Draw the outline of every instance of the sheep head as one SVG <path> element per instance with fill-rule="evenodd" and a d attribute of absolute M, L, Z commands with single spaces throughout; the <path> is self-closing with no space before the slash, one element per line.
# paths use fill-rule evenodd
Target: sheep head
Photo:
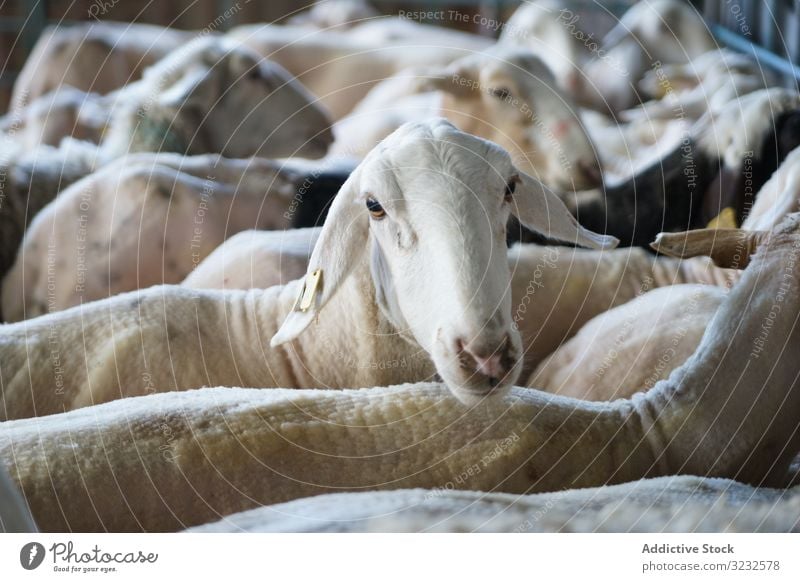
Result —
<path fill-rule="evenodd" d="M 280 65 L 263 59 L 251 50 L 216 37 L 206 37 L 193 41 L 147 70 L 144 76 L 143 87 L 158 94 L 153 99 L 159 110 L 166 113 L 178 126 L 184 118 L 195 131 L 193 153 L 213 152 L 234 158 L 254 156 L 271 157 L 291 156 L 322 157 L 332 141 L 329 116 L 316 104 L 316 99 Z M 152 104 L 145 98 L 145 109 Z"/>
<path fill-rule="evenodd" d="M 566 191 L 584 190 L 599 187 L 602 183 L 601 170 L 594 146 L 582 125 L 576 105 L 568 95 L 559 89 L 552 73 L 540 59 L 526 50 L 500 45 L 492 50 L 460 59 L 443 70 L 431 71 L 431 76 L 419 82 L 420 90 L 438 90 L 442 92 L 442 112 L 461 129 L 493 141 L 511 153 L 519 169 L 533 175 L 548 185 Z"/>
<path fill-rule="evenodd" d="M 460 131 L 443 119 L 403 125 L 370 153 L 349 178 L 334 201 L 310 259 L 306 286 L 316 290 L 314 297 L 307 292 L 272 339 L 273 346 L 295 339 L 312 321 L 356 266 L 369 258 L 376 299 L 384 315 L 403 336 L 417 343 L 429 354 L 441 378 L 461 401 L 471 401 L 501 391 L 515 383 L 521 367 L 521 339 L 511 319 L 511 275 L 507 260 L 505 240 L 507 219 L 512 212 L 528 227 L 547 236 L 593 248 L 615 247 L 616 240 L 581 228 L 556 195 L 514 166 L 508 153 L 495 144 Z"/>

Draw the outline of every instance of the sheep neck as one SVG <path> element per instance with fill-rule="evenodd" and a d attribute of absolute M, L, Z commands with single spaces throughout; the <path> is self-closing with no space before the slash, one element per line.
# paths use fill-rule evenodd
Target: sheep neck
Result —
<path fill-rule="evenodd" d="M 194 124 L 186 117 L 195 117 L 189 108 L 181 111 L 181 115 L 177 117 L 172 113 L 152 107 L 148 108 L 140 107 L 126 112 L 111 125 L 108 134 L 102 145 L 106 156 L 111 159 L 133 152 L 148 152 L 175 153 L 183 155 L 200 154 L 211 150 L 204 132 L 200 132 L 201 123 Z"/>
<path fill-rule="evenodd" d="M 398 332 L 398 328 L 385 315 L 378 303 L 373 276 L 365 259 L 359 262 L 315 320 L 298 338 L 285 347 L 298 387 L 328 387 L 335 388 L 383 386 L 406 382 L 414 382 L 432 378 L 436 371 L 427 354 L 415 342 L 411 343 Z M 285 285 L 281 294 L 281 307 L 275 315 L 274 329 L 271 314 L 267 319 L 271 325 L 260 335 L 267 337 L 273 334 L 294 305 L 301 284 L 299 280 Z M 272 309 L 269 298 L 262 312 Z"/>
<path fill-rule="evenodd" d="M 754 484 L 781 485 L 789 464 L 800 446 L 796 429 L 796 418 L 800 408 L 800 391 L 796 386 L 796 368 L 792 359 L 799 349 L 800 337 L 796 318 L 800 308 L 800 291 L 794 263 L 800 250 L 800 239 L 779 233 L 754 256 L 750 265 L 716 314 L 693 356 L 646 394 L 635 396 L 632 401 L 645 429 L 644 435 L 661 457 L 661 462 L 673 471 L 714 476 L 726 476 Z"/>

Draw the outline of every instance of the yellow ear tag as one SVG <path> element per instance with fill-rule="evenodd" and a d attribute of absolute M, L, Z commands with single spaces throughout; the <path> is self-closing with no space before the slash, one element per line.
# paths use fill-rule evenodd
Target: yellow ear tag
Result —
<path fill-rule="evenodd" d="M 731 207 L 726 207 L 713 219 L 708 223 L 707 228 L 710 229 L 717 229 L 738 228 L 735 210 Z"/>
<path fill-rule="evenodd" d="M 306 276 L 303 286 L 293 308 L 293 311 L 298 311 L 305 312 L 313 305 L 314 299 L 322 277 L 322 269 L 317 269 L 310 274 Z"/>

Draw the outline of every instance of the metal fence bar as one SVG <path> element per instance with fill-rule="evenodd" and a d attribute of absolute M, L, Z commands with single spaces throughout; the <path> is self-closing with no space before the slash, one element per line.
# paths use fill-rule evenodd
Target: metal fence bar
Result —
<path fill-rule="evenodd" d="M 759 61 L 780 73 L 797 81 L 800 80 L 800 68 L 788 60 L 754 43 L 718 24 L 711 24 L 710 28 L 715 37 L 731 48 L 745 54 L 751 55 Z"/>

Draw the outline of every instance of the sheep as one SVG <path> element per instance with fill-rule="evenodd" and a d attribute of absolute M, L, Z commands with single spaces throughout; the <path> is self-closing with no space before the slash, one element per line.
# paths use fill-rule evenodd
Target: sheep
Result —
<path fill-rule="evenodd" d="M 677 118 L 682 119 L 698 119 L 708 112 L 715 113 L 741 97 L 769 86 L 765 81 L 761 74 L 746 74 L 715 70 L 716 74 L 707 74 L 698 86 L 692 89 L 678 93 L 673 92 L 661 100 L 648 101 L 633 109 L 620 112 L 619 117 L 627 121 Z"/>
<path fill-rule="evenodd" d="M 477 52 L 485 50 L 492 46 L 492 40 L 484 36 L 436 25 L 420 23 L 403 16 L 382 16 L 357 23 L 347 31 L 348 38 L 378 46 L 382 43 L 409 43 L 422 44 L 428 42 L 436 43 L 436 46 L 442 46 Z"/>
<path fill-rule="evenodd" d="M 370 386 L 439 374 L 458 397 L 468 401 L 501 392 L 517 379 L 521 366 L 520 336 L 511 324 L 510 270 L 505 255 L 504 227 L 511 211 L 523 224 L 555 239 L 593 248 L 611 248 L 617 241 L 582 229 L 554 194 L 514 167 L 507 152 L 492 143 L 460 131 L 444 119 L 436 119 L 402 126 L 370 154 L 350 176 L 333 203 L 303 279 L 261 291 L 197 291 L 178 286 L 163 286 L 121 295 L 0 328 L 1 377 L 6 418 L 48 414 L 144 392 L 149 384 L 159 390 L 188 389 L 212 384 L 254 386 Z M 172 368 L 171 358 L 194 358 L 208 353 L 207 366 Z M 31 390 L 32 386 L 52 386 L 54 354 L 58 356 L 56 390 Z M 356 365 L 331 367 L 330 354 L 341 354 Z M 418 277 L 443 281 L 441 286 L 417 284 Z M 404 367 L 381 364 L 403 361 Z M 315 322 L 312 333 L 301 333 Z M 376 343 L 373 333 L 386 336 Z M 222 325 L 233 334 L 221 334 Z M 270 350 L 263 343 L 270 336 Z"/>
<path fill-rule="evenodd" d="M 525 2 L 515 11 L 502 28 L 497 43 L 523 47 L 531 51 L 550 68 L 560 88 L 565 91 L 581 104 L 592 104 L 598 97 L 587 98 L 586 92 L 592 90 L 586 84 L 582 66 L 590 59 L 591 53 L 585 43 L 592 43 L 593 34 L 583 39 L 583 32 L 575 30 L 575 16 L 566 4 L 560 0 L 536 0 L 531 2 Z"/>
<path fill-rule="evenodd" d="M 0 130 L 19 143 L 25 149 L 33 149 L 41 145 L 58 146 L 64 137 L 73 137 L 80 140 L 96 143 L 100 142 L 108 122 L 109 113 L 102 97 L 65 86 L 54 92 L 37 99 L 19 111 L 15 110 L 4 116 L 0 125 Z"/>
<path fill-rule="evenodd" d="M 548 356 L 524 383 L 528 386 L 592 400 L 605 400 L 631 395 L 626 390 L 647 390 L 686 360 L 696 348 L 708 324 L 724 298 L 721 288 L 728 286 L 735 280 L 723 281 L 715 278 L 714 269 L 709 269 L 710 278 L 695 281 L 712 284 L 718 287 L 681 285 L 655 290 L 594 317 L 573 337 Z M 800 149 L 794 149 L 762 189 L 742 228 L 750 231 L 773 230 L 797 205 L 797 173 L 800 166 Z M 670 254 L 693 256 L 692 246 L 696 237 L 714 236 L 718 253 L 732 248 L 734 256 L 741 245 L 739 239 L 727 240 L 732 231 L 723 229 L 712 233 L 702 230 L 694 231 L 689 238 L 662 238 L 656 250 Z M 646 313 L 650 314 L 646 330 L 633 324 Z M 595 342 L 598 337 L 614 338 L 612 344 Z M 686 261 L 690 273 L 694 270 L 693 261 Z M 689 282 L 690 278 L 683 278 L 679 283 Z M 579 394 L 575 392 L 575 386 L 581 386 Z"/>
<path fill-rule="evenodd" d="M 82 91 L 103 94 L 108 93 L 140 78 L 145 69 L 188 42 L 196 34 L 175 29 L 150 25 L 104 21 L 100 22 L 77 24 L 67 27 L 48 27 L 39 38 L 15 82 L 11 100 L 11 109 L 19 110 L 38 98 L 67 85 Z"/>
<path fill-rule="evenodd" d="M 230 157 L 293 155 L 319 157 L 325 153 L 331 140 L 328 117 L 312 104 L 313 98 L 277 64 L 259 61 L 257 55 L 215 38 L 201 38 L 190 43 L 146 71 L 142 80 L 127 87 L 113 107 L 113 114 L 100 146 L 72 140 L 63 140 L 59 149 L 43 148 L 28 152 L 8 138 L 7 157 L 0 162 L 8 181 L 3 184 L 5 197 L 0 208 L 0 228 L 3 238 L 0 248 L 0 276 L 5 275 L 13 260 L 26 225 L 61 189 L 98 167 L 129 152 L 165 151 L 190 155 L 214 152 Z"/>
<path fill-rule="evenodd" d="M 496 142 L 512 153 L 518 166 L 553 188 L 572 191 L 597 187 L 603 182 L 594 146 L 575 114 L 576 108 L 570 98 L 554 86 L 556 82 L 542 61 L 527 51 L 515 47 L 499 46 L 493 50 L 459 59 L 445 68 L 406 71 L 376 86 L 348 117 L 334 125 L 335 141 L 330 155 L 362 155 L 402 123 L 437 115 L 445 116 L 463 130 Z"/>
<path fill-rule="evenodd" d="M 452 488 L 519 494 L 612 485 L 653 477 L 679 474 L 732 479 L 754 486 L 784 487 L 790 462 L 800 448 L 795 424 L 800 400 L 794 355 L 800 347 L 800 333 L 794 316 L 775 319 L 763 351 L 755 353 L 753 343 L 779 292 L 787 314 L 800 312 L 797 253 L 800 248 L 800 216 L 795 214 L 770 233 L 746 233 L 742 238 L 749 265 L 712 320 L 695 354 L 668 378 L 644 394 L 605 403 L 589 403 L 527 389 L 513 389 L 509 394 L 466 409 L 453 400 L 441 383 L 421 383 L 366 390 L 253 390 L 222 388 L 160 394 L 109 403 L 48 418 L 18 420 L 0 424 L 0 455 L 25 496 L 39 525 L 43 531 L 167 531 L 201 524 L 239 511 L 327 492 L 425 487 L 433 494 Z M 69 442 L 71 455 L 63 455 L 63 442 Z M 106 443 L 115 443 L 111 455 Z"/>
<path fill-rule="evenodd" d="M 363 0 L 322 0 L 314 3 L 310 8 L 292 16 L 288 21 L 290 25 L 303 26 L 308 26 L 319 29 L 333 29 L 342 28 L 347 29 L 351 28 L 359 22 L 377 17 L 381 14 L 370 4 Z"/>
<path fill-rule="evenodd" d="M 682 364 L 694 353 L 712 317 L 724 300 L 725 292 L 722 288 L 706 285 L 683 284 L 655 289 L 597 316 L 584 325 L 576 334 L 547 357 L 525 381 L 524 385 L 560 395 L 594 401 L 607 401 L 631 396 L 635 392 L 648 390 Z"/>
<path fill-rule="evenodd" d="M 650 293 L 598 315 L 590 321 L 572 338 L 548 356 L 526 380 L 524 385 L 592 400 L 603 400 L 631 395 L 624 391 L 648 389 L 656 382 L 666 377 L 687 359 L 699 343 L 705 329 L 723 299 L 723 295 L 719 288 L 678 285 L 673 288 Z M 768 157 L 770 148 L 789 152 L 784 161 L 762 188 L 742 225 L 747 230 L 772 230 L 797 206 L 797 173 L 800 166 L 800 149 L 796 148 L 796 125 L 799 121 L 795 113 L 789 127 L 766 140 L 762 150 L 755 150 L 755 157 Z M 645 313 L 651 313 L 649 324 L 645 330 L 631 324 Z M 749 169 L 748 181 L 757 183 L 764 179 L 756 166 Z M 725 230 L 716 232 L 719 248 L 726 249 Z M 744 149 L 742 144 L 722 134 L 719 141 Z M 613 338 L 612 345 L 595 343 L 597 337 Z M 713 279 L 702 281 L 723 287 L 729 284 Z M 661 251 L 674 253 L 673 247 L 657 247 Z M 776 140 L 789 140 L 790 146 L 779 143 L 771 145 Z M 694 236 L 705 236 L 705 231 L 699 230 Z M 582 386 L 580 394 L 575 392 L 575 386 Z M 686 278 L 676 283 L 691 282 Z M 681 254 L 690 256 L 685 248 Z"/>
<path fill-rule="evenodd" d="M 247 160 L 229 160 L 215 155 L 184 157 L 173 154 L 138 154 L 125 157 L 72 185 L 38 214 L 29 227 L 15 262 L 4 279 L 2 290 L 2 313 L 6 321 L 11 322 L 40 315 L 122 292 L 164 283 L 179 283 L 203 259 L 228 236 L 246 228 L 281 229 L 292 225 L 287 210 L 299 185 L 307 180 L 292 164 L 254 158 Z"/>
<path fill-rule="evenodd" d="M 727 75 L 746 75 L 762 77 L 768 86 L 774 84 L 775 80 L 771 74 L 763 69 L 751 58 L 743 54 L 723 48 L 718 48 L 701 55 L 686 63 L 659 64 L 646 72 L 638 84 L 640 91 L 654 99 L 662 99 L 670 94 L 680 94 L 687 91 L 692 91 L 703 83 L 704 79 L 721 77 Z"/>
<path fill-rule="evenodd" d="M 421 40 L 407 39 L 390 43 L 352 38 L 342 32 L 332 31 L 310 31 L 306 28 L 274 25 L 242 25 L 234 28 L 227 33 L 228 37 L 254 50 L 264 57 L 282 65 L 310 90 L 328 110 L 334 120 L 340 120 L 379 82 L 405 69 L 416 66 L 445 65 L 459 58 L 475 52 L 472 41 L 466 47 L 454 45 L 451 34 L 442 39 L 429 35 Z"/>
<path fill-rule="evenodd" d="M 600 110 L 618 112 L 632 107 L 638 102 L 637 83 L 652 66 L 675 63 L 684 63 L 717 48 L 716 43 L 696 9 L 679 0 L 654 0 L 634 4 L 622 17 L 614 28 L 604 38 L 594 58 L 584 66 L 587 82 L 603 99 L 593 105 Z"/>
<path fill-rule="evenodd" d="M 800 515 L 800 491 L 751 487 L 729 479 L 672 476 L 647 479 L 616 485 L 524 495 L 479 491 L 412 489 L 323 494 L 275 505 L 264 506 L 222 517 L 219 521 L 189 528 L 192 533 L 287 532 L 516 532 L 581 532 L 654 533 L 785 532 L 796 531 Z"/>
<path fill-rule="evenodd" d="M 515 325 L 521 333 L 524 356 L 522 377 L 527 378 L 543 360 L 595 317 L 659 288 L 681 284 L 704 284 L 727 289 L 738 279 L 735 271 L 717 268 L 709 259 L 699 258 L 690 261 L 654 256 L 639 248 L 598 251 L 528 244 L 520 244 L 508 249 L 508 260 L 511 273 L 512 312 Z M 264 289 L 293 279 L 307 268 L 310 253 L 318 240 L 320 228 L 281 232 L 246 232 L 233 237 L 221 245 L 198 266 L 183 282 L 184 286 L 199 289 Z"/>
<path fill-rule="evenodd" d="M 654 119 L 645 121 L 623 122 L 593 111 L 584 109 L 580 111 L 580 118 L 593 142 L 604 144 L 599 153 L 605 185 L 612 187 L 629 180 L 635 175 L 673 151 L 691 131 L 693 123 L 686 119 Z"/>
<path fill-rule="evenodd" d="M 597 316 L 582 327 L 576 335 L 548 356 L 527 380 L 525 385 L 568 396 L 601 401 L 630 396 L 637 391 L 650 389 L 688 359 L 698 346 L 707 327 L 725 298 L 724 285 L 717 286 L 681 284 L 654 290 Z M 724 229 L 704 229 L 682 234 L 661 234 L 652 247 L 668 256 L 693 257 L 710 253 L 715 262 L 745 267 L 753 250 L 745 244 L 753 239 L 746 230 Z M 597 343 L 597 337 L 611 338 L 611 342 Z M 636 324 L 647 316 L 648 325 L 643 327 Z"/>
<path fill-rule="evenodd" d="M 251 230 L 243 231 L 232 236 L 219 246 L 197 265 L 180 285 L 195 289 L 264 289 L 277 285 L 282 285 L 302 277 L 307 271 L 309 257 L 319 235 L 320 227 L 310 229 L 293 229 L 275 232 Z"/>
<path fill-rule="evenodd" d="M 793 115 L 783 121 L 784 126 L 788 131 L 780 131 L 772 141 L 766 141 L 763 152 L 758 152 L 754 155 L 772 155 L 775 150 L 779 159 L 781 152 L 790 151 L 777 169 L 758 192 L 757 196 L 748 208 L 747 216 L 743 223 L 742 228 L 753 230 L 769 230 L 773 228 L 789 213 L 797 209 L 798 194 L 800 190 L 798 186 L 798 172 L 800 168 L 800 151 L 797 147 L 797 137 L 800 133 L 800 118 Z"/>
<path fill-rule="evenodd" d="M 709 115 L 700 120 L 670 153 L 626 181 L 608 185 L 605 189 L 577 193 L 567 204 L 583 225 L 590 229 L 605 231 L 621 240 L 623 245 L 646 246 L 658 232 L 702 227 L 721 216 L 736 226 L 744 220 L 758 192 L 791 151 L 800 144 L 797 129 L 800 124 L 800 96 L 795 92 L 777 88 L 755 92 L 729 105 L 716 115 Z"/>

